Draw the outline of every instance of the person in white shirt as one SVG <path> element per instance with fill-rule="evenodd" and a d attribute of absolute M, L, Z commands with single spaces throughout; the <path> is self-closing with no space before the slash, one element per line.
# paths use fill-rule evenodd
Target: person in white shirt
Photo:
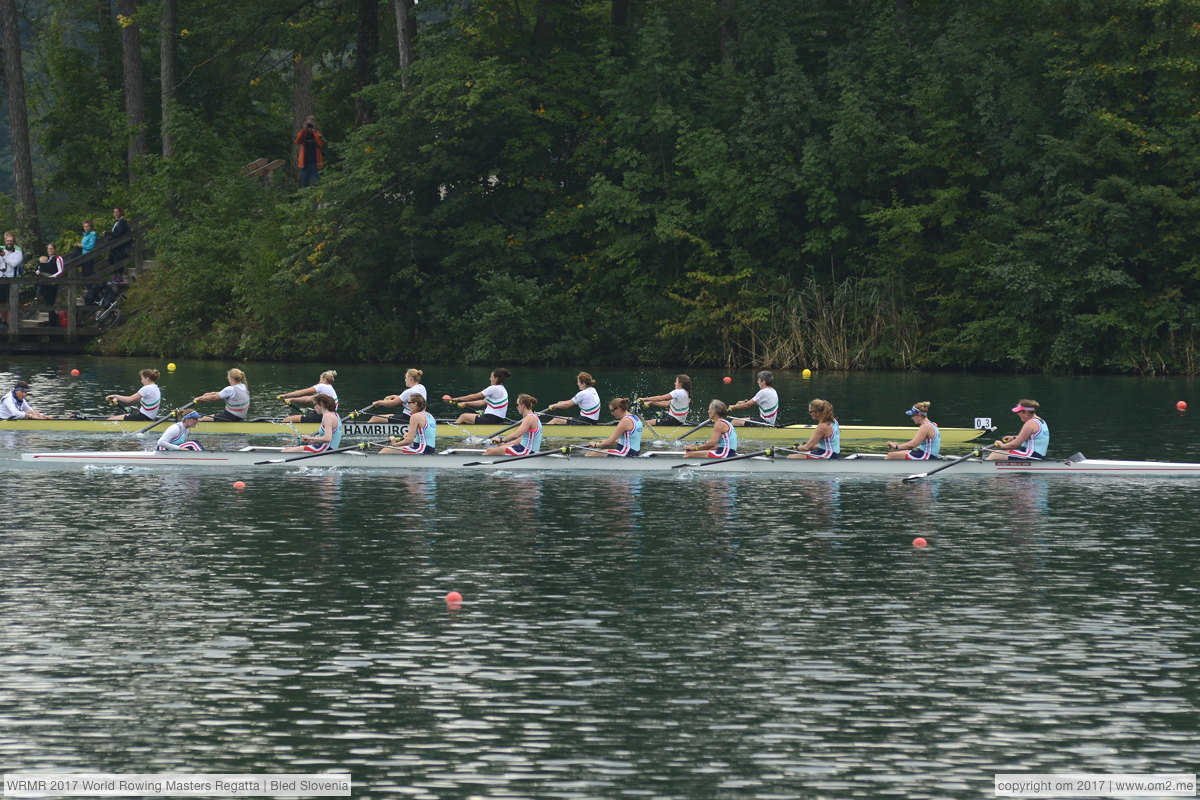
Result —
<path fill-rule="evenodd" d="M 505 368 L 498 368 L 491 373 L 489 386 L 479 392 L 459 397 L 443 396 L 443 400 L 457 405 L 481 408 L 481 413 L 468 412 L 461 414 L 455 422 L 459 425 L 468 424 L 495 424 L 502 425 L 510 423 L 507 417 L 509 402 L 508 391 L 502 384 L 512 374 Z"/>
<path fill-rule="evenodd" d="M 139 409 L 127 414 L 110 416 L 109 420 L 146 421 L 154 421 L 158 419 L 161 405 L 161 391 L 157 385 L 160 375 L 159 369 L 143 369 L 140 374 L 142 384 L 142 388 L 136 392 L 128 396 L 112 394 L 106 396 L 106 401 L 115 404 L 127 404 L 140 403 Z"/>
<path fill-rule="evenodd" d="M 156 449 L 160 451 L 171 450 L 182 450 L 203 451 L 204 449 L 198 442 L 190 440 L 190 432 L 202 419 L 199 412 L 191 411 L 185 415 L 178 421 L 169 426 L 157 442 Z"/>
<path fill-rule="evenodd" d="M 636 401 L 650 408 L 660 408 L 665 409 L 658 418 L 647 420 L 647 424 L 653 426 L 681 426 L 687 424 L 687 417 L 690 411 L 692 381 L 688 375 L 682 374 L 676 376 L 673 390 L 665 394 L 640 398 Z"/>
<path fill-rule="evenodd" d="M 728 407 L 729 412 L 758 406 L 760 420 L 754 420 L 742 418 L 731 418 L 730 422 L 735 426 L 743 426 L 749 424 L 774 427 L 777 420 L 779 405 L 779 397 L 777 391 L 772 387 L 773 381 L 773 373 L 764 369 L 756 374 L 759 390 L 753 398 L 735 403 Z"/>
<path fill-rule="evenodd" d="M 577 384 L 579 391 L 569 400 L 560 401 L 547 406 L 550 411 L 578 406 L 580 410 L 580 417 L 585 424 L 595 424 L 599 422 L 602 402 L 595 387 L 595 380 L 588 372 L 580 372 L 577 376 Z M 577 423 L 581 420 L 557 416 L 548 420 L 547 424 L 560 424 Z"/>
<path fill-rule="evenodd" d="M 225 409 L 214 415 L 202 417 L 201 422 L 217 421 L 224 422 L 241 422 L 246 421 L 250 400 L 250 396 L 245 374 L 241 369 L 233 368 L 227 372 L 227 379 L 230 385 L 219 391 L 206 393 L 193 399 L 193 404 L 208 402 L 225 401 Z"/>
<path fill-rule="evenodd" d="M 19 419 L 45 420 L 51 418 L 32 408 L 27 399 L 29 392 L 29 385 L 24 381 L 17 381 L 13 389 L 0 400 L 0 419 L 12 420 Z"/>
<path fill-rule="evenodd" d="M 47 245 L 47 255 L 41 259 L 38 269 L 38 276 L 44 278 L 60 278 L 64 272 L 64 259 L 57 253 L 55 244 L 51 243 Z M 38 293 L 45 305 L 53 306 L 57 298 L 59 287 L 55 284 L 39 284 Z M 41 325 L 49 327 L 60 327 L 57 310 L 51 307 L 48 312 L 48 320 Z"/>
<path fill-rule="evenodd" d="M 334 401 L 334 412 L 338 410 L 339 400 L 333 384 L 338 372 L 328 369 L 319 376 L 319 382 L 313 386 L 278 395 L 277 399 L 286 402 L 304 403 L 315 403 L 316 396 L 325 395 Z M 323 415 L 315 410 L 286 417 L 283 421 L 287 423 L 318 423 L 323 421 Z"/>
<path fill-rule="evenodd" d="M 373 406 L 384 408 L 394 408 L 398 406 L 402 409 L 395 415 L 375 415 L 370 417 L 368 423 L 384 423 L 407 424 L 411 416 L 409 402 L 413 396 L 419 396 L 428 402 L 427 388 L 421 383 L 424 371 L 410 367 L 405 374 L 405 381 L 406 389 L 399 394 L 393 394 L 373 403 Z"/>
<path fill-rule="evenodd" d="M 22 250 L 16 245 L 14 232 L 4 232 L 4 247 L 0 254 L 0 278 L 12 278 L 19 277 L 24 258 Z M 0 288 L 0 326 L 7 326 L 9 322 L 8 315 L 10 288 L 11 284 L 2 284 Z"/>

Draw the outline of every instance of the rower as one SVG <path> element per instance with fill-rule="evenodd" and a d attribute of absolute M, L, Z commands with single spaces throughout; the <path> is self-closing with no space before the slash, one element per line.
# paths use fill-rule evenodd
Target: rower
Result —
<path fill-rule="evenodd" d="M 389 437 L 391 446 L 380 449 L 380 454 L 416 455 L 427 454 L 436 455 L 436 418 L 426 410 L 426 399 L 420 394 L 413 393 L 407 402 L 409 406 L 410 415 L 404 419 L 409 426 L 405 438 Z"/>
<path fill-rule="evenodd" d="M 484 455 L 500 455 L 519 456 L 532 454 L 540 451 L 542 435 L 542 425 L 538 415 L 533 411 L 538 399 L 527 394 L 520 394 L 517 401 L 517 409 L 522 418 L 520 423 L 508 438 L 495 437 L 491 440 L 497 445 L 486 449 Z"/>
<path fill-rule="evenodd" d="M 713 424 L 713 434 L 709 441 L 699 445 L 685 445 L 684 458 L 728 458 L 736 455 L 738 436 L 730 421 L 726 419 L 729 411 L 729 406 L 721 400 L 714 399 L 710 403 L 708 409 L 708 415 Z"/>
<path fill-rule="evenodd" d="M 11 391 L 5 395 L 0 403 L 0 419 L 11 420 L 21 419 L 42 420 L 47 420 L 52 418 L 33 409 L 27 400 L 29 393 L 29 384 L 22 380 L 18 380 Z"/>
<path fill-rule="evenodd" d="M 340 447 L 342 432 L 341 420 L 336 412 L 336 402 L 327 394 L 318 394 L 313 398 L 314 410 L 321 415 L 320 426 L 316 434 L 307 434 L 300 437 L 301 445 L 282 448 L 282 452 L 322 453 Z"/>
<path fill-rule="evenodd" d="M 202 420 L 201 413 L 192 410 L 167 428 L 158 441 L 155 449 L 159 451 L 179 450 L 202 451 L 205 449 L 197 442 L 190 440 L 190 431 Z"/>
<path fill-rule="evenodd" d="M 371 405 L 390 409 L 399 406 L 397 413 L 393 415 L 375 415 L 370 417 L 368 423 L 379 423 L 408 424 L 410 417 L 409 402 L 413 396 L 419 396 L 428 403 L 427 390 L 421 382 L 423 370 L 409 368 L 405 374 L 405 381 L 406 389 L 399 394 L 391 394 Z"/>
<path fill-rule="evenodd" d="M 687 417 L 690 411 L 692 382 L 689 376 L 685 374 L 676 375 L 673 390 L 662 395 L 639 398 L 636 402 L 640 402 L 649 407 L 664 409 L 656 419 L 647 420 L 646 424 L 653 426 L 682 426 L 687 424 Z"/>
<path fill-rule="evenodd" d="M 588 446 L 604 452 L 586 452 L 587 457 L 615 456 L 622 457 L 635 457 L 640 456 L 643 422 L 639 416 L 630 412 L 628 398 L 613 398 L 609 404 L 609 410 L 618 422 L 612 434 L 605 440 L 590 442 Z"/>
<path fill-rule="evenodd" d="M 834 415 L 834 409 L 832 403 L 815 397 L 808 405 L 808 411 L 816 424 L 808 443 L 794 448 L 802 452 L 787 456 L 791 459 L 803 458 L 832 459 L 840 457 L 840 426 Z"/>
<path fill-rule="evenodd" d="M 315 410 L 315 397 L 322 395 L 330 396 L 334 403 L 334 411 L 337 411 L 339 403 L 337 394 L 333 387 L 337 372 L 332 369 L 321 373 L 317 384 L 287 393 L 277 395 L 277 399 L 283 402 L 299 403 L 303 404 L 314 403 L 314 410 L 299 414 L 290 415 L 282 421 L 286 423 L 312 423 L 321 421 L 323 415 Z"/>
<path fill-rule="evenodd" d="M 455 421 L 456 424 L 488 424 L 503 425 L 509 422 L 506 417 L 509 403 L 508 393 L 502 383 L 512 374 L 505 368 L 498 368 L 490 374 L 490 385 L 480 392 L 458 397 L 444 397 L 443 399 L 454 404 L 485 409 L 482 413 L 463 412 Z"/>
<path fill-rule="evenodd" d="M 213 415 L 201 417 L 201 421 L 244 422 L 247 416 L 250 402 L 250 396 L 245 373 L 237 368 L 232 368 L 227 373 L 228 386 L 219 391 L 206 393 L 193 399 L 193 404 L 208 402 L 225 401 L 225 406 L 224 410 Z"/>
<path fill-rule="evenodd" d="M 752 398 L 735 403 L 728 407 L 731 412 L 747 408 L 758 407 L 761 424 L 773 428 L 778 417 L 779 399 L 778 393 L 772 386 L 774 378 L 772 372 L 763 370 L 755 374 L 759 390 Z M 743 426 L 752 420 L 734 418 L 731 423 L 736 426 Z"/>
<path fill-rule="evenodd" d="M 1045 459 L 1050 437 L 1047 423 L 1037 414 L 1039 405 L 1035 400 L 1021 399 L 1012 410 L 1022 421 L 1022 426 L 1017 436 L 1005 436 L 993 443 L 995 448 L 1006 448 L 1003 452 L 990 452 L 986 460 L 1016 460 Z"/>
<path fill-rule="evenodd" d="M 580 417 L 585 424 L 597 424 L 600 418 L 601 401 L 595 386 L 595 379 L 588 372 L 580 372 L 576 379 L 579 391 L 569 400 L 560 401 L 547 406 L 550 411 L 578 406 L 580 410 Z M 547 421 L 547 424 L 559 425 L 578 421 L 565 417 L 553 417 Z"/>
<path fill-rule="evenodd" d="M 151 422 L 158 419 L 161 402 L 161 392 L 157 384 L 160 377 L 160 371 L 155 369 L 143 369 L 140 373 L 142 388 L 129 396 L 124 396 L 112 394 L 106 396 L 106 401 L 115 404 L 127 404 L 140 403 L 140 407 L 136 411 L 123 415 L 108 416 L 108 420 L 145 421 Z"/>
<path fill-rule="evenodd" d="M 890 451 L 886 455 L 886 459 L 929 460 L 940 460 L 941 435 L 937 424 L 929 419 L 930 402 L 923 401 L 914 404 L 906 413 L 918 427 L 916 434 L 908 441 L 902 444 L 892 441 L 886 442 Z"/>

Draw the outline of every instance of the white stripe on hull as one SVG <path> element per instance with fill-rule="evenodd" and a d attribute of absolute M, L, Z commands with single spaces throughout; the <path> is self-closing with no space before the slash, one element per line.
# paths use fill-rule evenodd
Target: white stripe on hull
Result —
<path fill-rule="evenodd" d="M 292 462 L 281 461 L 303 454 L 281 454 L 276 451 L 224 452 L 87 451 L 77 452 L 60 451 L 22 454 L 22 462 L 63 467 L 107 467 L 262 470 L 266 469 L 335 468 L 405 472 L 420 469 L 593 472 L 633 472 L 671 474 L 686 472 L 717 472 L 812 476 L 874 475 L 902 477 L 929 471 L 946 465 L 948 461 L 899 461 L 867 456 L 833 460 L 766 458 L 743 458 L 719 463 L 664 454 L 646 458 L 597 458 L 558 454 L 506 461 L 501 457 L 484 457 L 477 453 L 427 456 L 390 456 L 353 451 L 311 457 Z M 1143 477 L 1200 477 L 1200 464 L 1185 463 L 1083 459 L 1079 461 L 1062 460 L 990 462 L 971 458 L 931 477 L 1023 475 Z M 485 462 L 476 466 L 466 466 L 472 462 Z M 257 466 L 262 461 L 277 462 Z"/>

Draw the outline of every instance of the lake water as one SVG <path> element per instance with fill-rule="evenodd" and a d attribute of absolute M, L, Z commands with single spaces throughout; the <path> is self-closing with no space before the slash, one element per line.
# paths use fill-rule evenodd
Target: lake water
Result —
<path fill-rule="evenodd" d="M 907 484 L 890 479 L 754 479 L 751 475 L 333 474 L 319 470 L 241 476 L 247 489 L 232 490 L 230 475 L 0 470 L 7 523 L 0 534 L 0 764 L 5 770 L 237 773 L 349 771 L 357 798 L 990 798 L 994 772 L 1194 772 L 1200 762 L 1200 481 L 950 477 Z M 1185 379 L 914 374 L 779 376 L 785 420 L 799 421 L 808 398 L 829 398 L 843 423 L 905 423 L 909 404 L 932 400 L 935 420 L 968 426 L 977 415 L 1015 433 L 1015 417 L 1007 411 L 1021 397 L 1039 399 L 1053 431 L 1052 453 L 1200 461 L 1197 384 Z M 226 364 L 183 362 L 173 377 L 160 363 L 125 359 L 7 359 L 0 380 L 33 382 L 35 406 L 47 412 L 97 409 L 104 393 L 133 391 L 143 365 L 161 368 L 168 407 L 222 386 Z M 325 365 L 248 364 L 255 413 L 275 413 L 278 393 L 312 384 Z M 402 387 L 402 367 L 336 366 L 343 407 L 357 407 Z M 0 432 L 0 449 L 148 447 L 152 441 Z M 573 394 L 573 370 L 515 370 L 509 389 L 534 393 L 544 404 Z M 606 370 L 601 395 L 665 393 L 672 372 Z M 428 369 L 431 396 L 478 391 L 488 369 Z M 751 374 L 695 376 L 697 401 L 753 394 Z M 465 602 L 451 609 L 443 599 L 458 590 Z"/>

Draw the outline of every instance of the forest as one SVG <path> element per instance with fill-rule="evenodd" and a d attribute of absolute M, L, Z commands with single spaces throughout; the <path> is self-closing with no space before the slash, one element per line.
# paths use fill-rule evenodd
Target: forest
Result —
<path fill-rule="evenodd" d="M 0 221 L 28 246 L 77 244 L 82 218 L 109 221 L 113 204 L 146 221 L 155 262 L 124 298 L 127 320 L 98 341 L 100 353 L 260 359 L 516 364 L 1091 372 L 1192 375 L 1200 371 L 1200 0 L 267 0 L 0 0 L 11 161 Z M 327 142 L 319 185 L 300 188 L 294 138 L 310 114 Z M 260 158 L 287 161 L 269 180 L 245 176 L 242 167 Z"/>

